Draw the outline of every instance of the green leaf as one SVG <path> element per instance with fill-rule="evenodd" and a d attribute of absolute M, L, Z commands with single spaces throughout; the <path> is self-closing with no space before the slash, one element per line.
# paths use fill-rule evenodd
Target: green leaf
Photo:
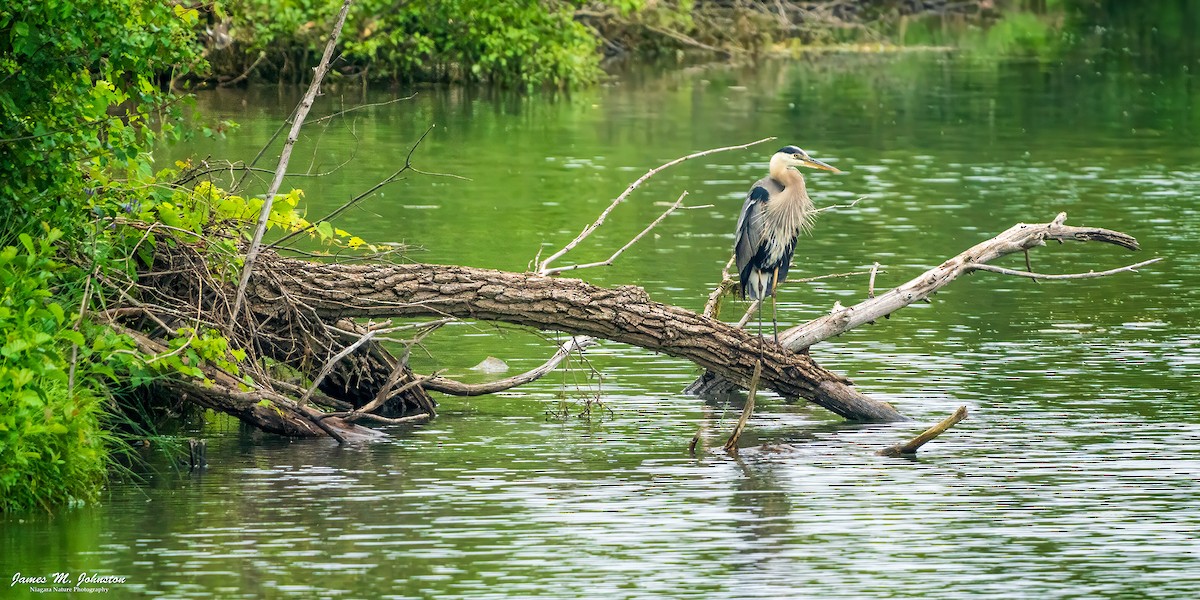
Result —
<path fill-rule="evenodd" d="M 69 329 L 59 332 L 59 337 L 78 346 L 85 346 L 84 336 L 77 331 Z"/>
<path fill-rule="evenodd" d="M 56 323 L 61 325 L 65 320 L 65 316 L 63 308 L 57 303 L 49 303 L 46 307 L 48 311 L 52 314 Z"/>

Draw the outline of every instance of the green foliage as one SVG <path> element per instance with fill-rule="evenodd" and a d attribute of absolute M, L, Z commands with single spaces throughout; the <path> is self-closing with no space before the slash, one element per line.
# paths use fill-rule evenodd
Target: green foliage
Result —
<path fill-rule="evenodd" d="M 95 499 L 105 472 L 108 436 L 100 431 L 102 380 L 113 371 L 101 360 L 119 343 L 110 332 L 96 328 L 82 331 L 75 318 L 79 289 L 69 287 L 79 276 L 54 259 L 54 242 L 63 235 L 60 230 L 49 230 L 37 241 L 25 233 L 18 234 L 19 244 L 0 249 L 0 447 L 0 512 L 32 506 L 50 507 L 62 503 Z"/>
<path fill-rule="evenodd" d="M 185 73 L 199 62 L 191 31 L 195 16 L 188 20 L 158 0 L 13 0 L 0 7 L 0 151 L 0 221 L 11 224 L 0 243 L 13 243 L 18 232 L 36 233 L 39 222 L 48 222 L 74 233 L 74 227 L 86 222 L 86 214 L 79 210 L 86 197 L 107 194 L 110 179 L 149 168 L 148 148 L 158 135 L 173 133 L 172 95 L 161 92 L 155 78 L 159 73 Z M 145 126 L 154 119 L 162 125 L 159 133 Z"/>
<path fill-rule="evenodd" d="M 153 186 L 151 147 L 160 136 L 174 137 L 179 116 L 178 98 L 160 89 L 160 76 L 184 74 L 203 65 L 193 38 L 198 12 L 157 0 L 13 0 L 0 5 L 0 219 L 0 427 L 0 511 L 96 498 L 105 473 L 107 436 L 100 428 L 102 399 L 108 396 L 106 385 L 129 352 L 128 344 L 109 330 L 78 319 L 85 299 L 85 274 L 55 259 L 56 255 L 77 253 L 84 240 L 94 240 L 94 247 L 111 247 L 107 231 L 96 231 L 95 217 L 123 211 Z"/>
<path fill-rule="evenodd" d="M 398 5 L 390 0 L 361 0 L 354 4 L 340 41 L 342 62 L 365 68 L 375 78 L 481 81 L 510 86 L 565 87 L 593 82 L 599 74 L 597 40 L 584 25 L 574 20 L 575 3 L 559 0 L 416 0 Z M 230 33 L 238 43 L 229 51 L 249 56 L 264 52 L 290 65 L 306 62 L 316 63 L 340 3 L 311 0 L 233 0 L 214 8 L 214 15 L 231 15 Z M 619 3 L 629 11 L 641 4 L 638 0 Z"/>

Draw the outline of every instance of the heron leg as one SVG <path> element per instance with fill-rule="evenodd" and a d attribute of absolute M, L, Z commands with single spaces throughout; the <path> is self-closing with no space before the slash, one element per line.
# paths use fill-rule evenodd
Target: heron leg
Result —
<path fill-rule="evenodd" d="M 763 356 L 764 346 L 763 323 L 762 306 L 764 299 L 758 299 L 758 309 L 759 341 L 759 354 L 760 362 Z"/>
<path fill-rule="evenodd" d="M 778 267 L 775 268 L 771 284 L 772 312 L 772 319 L 775 344 L 779 344 L 777 318 L 777 289 Z"/>

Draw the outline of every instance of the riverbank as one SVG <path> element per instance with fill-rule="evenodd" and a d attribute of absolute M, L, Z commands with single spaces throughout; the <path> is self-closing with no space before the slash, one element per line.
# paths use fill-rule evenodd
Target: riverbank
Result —
<path fill-rule="evenodd" d="M 655 2 L 643 0 L 582 5 L 575 2 L 501 3 L 420 1 L 408 3 L 403 11 L 394 11 L 384 0 L 358 0 L 351 7 L 330 78 L 382 82 L 476 82 L 526 88 L 568 88 L 591 83 L 603 76 L 603 68 L 622 61 L 674 59 L 697 54 L 720 60 L 753 61 L 769 55 L 794 53 L 806 48 L 838 48 L 847 50 L 929 44 L 940 30 L 990 26 L 1006 18 L 993 1 L 819 2 Z M 200 84 L 225 88 L 255 82 L 305 82 L 316 63 L 338 4 L 319 3 L 313 7 L 278 10 L 243 4 L 221 8 L 214 4 L 199 14 L 198 36 L 209 67 Z"/>

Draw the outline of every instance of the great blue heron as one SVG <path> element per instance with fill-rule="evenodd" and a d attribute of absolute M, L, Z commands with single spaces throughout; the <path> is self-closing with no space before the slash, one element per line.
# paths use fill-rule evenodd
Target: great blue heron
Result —
<path fill-rule="evenodd" d="M 759 301 L 759 328 L 761 337 L 762 321 L 762 302 L 768 296 L 775 297 L 777 284 L 785 280 L 799 234 L 811 227 L 815 209 L 807 193 L 804 176 L 793 167 L 802 166 L 840 173 L 839 169 L 811 157 L 799 147 L 789 145 L 780 149 L 771 157 L 768 176 L 761 179 L 753 185 L 743 206 L 737 224 L 735 247 L 735 257 L 740 280 L 741 297 Z M 777 343 L 778 333 L 773 303 L 773 323 Z"/>

